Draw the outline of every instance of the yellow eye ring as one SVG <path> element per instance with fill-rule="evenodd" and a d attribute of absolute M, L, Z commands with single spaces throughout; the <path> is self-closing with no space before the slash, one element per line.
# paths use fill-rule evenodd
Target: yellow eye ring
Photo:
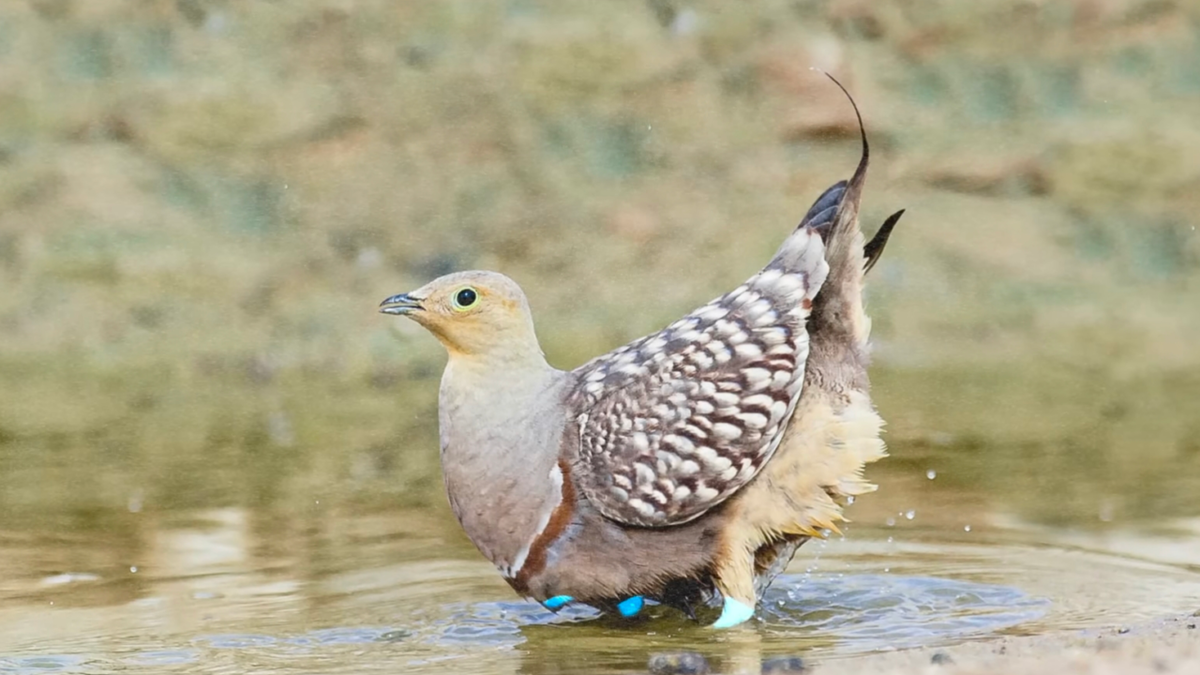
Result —
<path fill-rule="evenodd" d="M 460 311 L 465 311 L 476 305 L 479 299 L 479 293 L 473 288 L 468 286 L 460 289 L 453 294 L 452 299 L 452 304 L 455 310 Z"/>

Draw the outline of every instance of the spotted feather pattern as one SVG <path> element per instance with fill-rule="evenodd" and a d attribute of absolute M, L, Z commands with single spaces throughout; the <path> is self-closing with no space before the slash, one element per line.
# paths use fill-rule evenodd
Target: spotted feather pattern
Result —
<path fill-rule="evenodd" d="M 617 521 L 638 526 L 664 526 L 688 522 L 725 500 L 757 475 L 777 447 L 802 388 L 808 351 L 807 316 L 828 271 L 821 238 L 813 228 L 802 226 L 786 241 L 770 265 L 733 291 L 697 309 L 661 331 L 635 341 L 580 367 L 568 404 L 578 426 L 577 455 L 573 460 L 575 478 L 585 496 L 602 514 Z"/>

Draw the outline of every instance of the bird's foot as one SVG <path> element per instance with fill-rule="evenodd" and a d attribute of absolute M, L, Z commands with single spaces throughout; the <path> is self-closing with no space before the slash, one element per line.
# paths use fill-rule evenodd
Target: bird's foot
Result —
<path fill-rule="evenodd" d="M 617 604 L 617 609 L 622 616 L 628 618 L 638 615 L 644 606 L 644 597 L 640 596 L 633 596 Z"/>
<path fill-rule="evenodd" d="M 722 613 L 712 627 L 718 629 L 730 628 L 745 622 L 754 616 L 754 606 L 749 606 L 731 597 L 725 596 Z"/>
<path fill-rule="evenodd" d="M 556 610 L 560 609 L 567 604 L 571 602 L 574 598 L 568 595 L 558 595 L 547 599 L 542 603 L 545 608 L 552 610 Z"/>

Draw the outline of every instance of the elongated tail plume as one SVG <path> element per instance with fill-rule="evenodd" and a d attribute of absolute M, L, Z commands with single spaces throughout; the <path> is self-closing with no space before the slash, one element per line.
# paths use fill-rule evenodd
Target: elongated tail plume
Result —
<path fill-rule="evenodd" d="M 878 260 L 890 235 L 904 211 L 897 212 L 888 218 L 868 244 L 864 244 L 864 237 L 858 225 L 859 208 L 870 159 L 870 148 L 861 114 L 852 96 L 838 80 L 826 74 L 845 94 L 854 111 L 859 127 L 862 150 L 861 158 L 851 178 L 833 185 L 819 197 L 801 222 L 801 226 L 811 227 L 821 235 L 826 245 L 826 259 L 830 268 L 824 287 L 815 301 L 810 332 L 823 333 L 828 344 L 863 349 L 869 332 L 869 322 L 862 308 L 863 276 Z"/>

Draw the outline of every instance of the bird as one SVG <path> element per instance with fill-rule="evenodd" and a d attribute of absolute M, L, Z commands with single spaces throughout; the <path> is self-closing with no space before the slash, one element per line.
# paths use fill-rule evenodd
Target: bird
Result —
<path fill-rule="evenodd" d="M 804 542 L 838 532 L 845 504 L 877 488 L 864 477 L 865 466 L 886 456 L 881 419 L 870 398 L 868 374 L 870 320 L 863 308 L 863 277 L 877 262 L 903 210 L 887 218 L 867 244 L 857 219 L 871 151 L 860 112 L 846 88 L 834 80 L 849 99 L 859 123 L 862 154 L 853 175 L 824 190 L 766 265 L 740 285 L 657 331 L 567 371 L 551 367 L 540 348 L 528 299 L 516 281 L 496 271 L 461 271 L 442 276 L 415 290 L 385 298 L 379 311 L 412 319 L 438 338 L 448 355 L 438 394 L 440 457 L 448 503 L 467 536 L 517 593 L 554 611 L 573 603 L 633 618 L 650 601 L 676 608 L 695 620 L 697 607 L 719 615 L 711 626 L 726 630 L 752 619 L 763 593 Z"/>

